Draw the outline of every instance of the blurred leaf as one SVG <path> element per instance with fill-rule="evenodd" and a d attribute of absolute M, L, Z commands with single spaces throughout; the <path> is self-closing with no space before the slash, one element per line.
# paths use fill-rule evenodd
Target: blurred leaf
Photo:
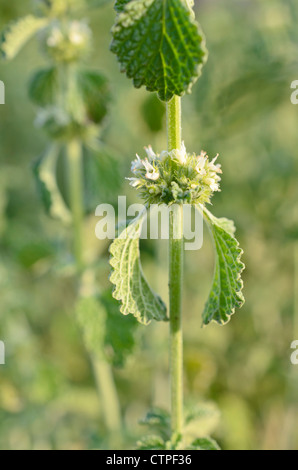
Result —
<path fill-rule="evenodd" d="M 202 67 L 208 57 L 203 36 L 189 9 L 178 0 L 133 0 L 129 2 L 117 2 L 116 7 L 121 13 L 117 16 L 115 25 L 112 30 L 113 38 L 111 49 L 117 56 L 121 66 L 121 71 L 126 72 L 128 78 L 132 78 L 135 87 L 139 88 L 144 85 L 151 92 L 157 91 L 161 100 L 168 101 L 175 95 L 183 95 L 186 91 L 189 92 L 191 87 L 200 76 Z"/>
<path fill-rule="evenodd" d="M 34 164 L 33 171 L 36 181 L 39 194 L 46 210 L 49 215 L 62 221 L 67 224 L 71 222 L 71 215 L 64 201 L 57 185 L 56 169 L 60 151 L 60 146 L 57 144 L 52 144 L 42 157 Z"/>
<path fill-rule="evenodd" d="M 164 126 L 165 106 L 158 98 L 155 94 L 149 94 L 146 98 L 144 102 L 142 107 L 142 111 L 143 117 L 149 129 L 153 132 L 158 132 L 162 131 Z"/>
<path fill-rule="evenodd" d="M 37 2 L 38 11 L 43 14 L 53 16 L 51 17 L 56 17 L 69 12 L 74 13 L 80 12 L 90 8 L 97 8 L 102 6 L 113 1 L 111 0 L 36 0 Z"/>
<path fill-rule="evenodd" d="M 86 212 L 94 212 L 98 204 L 103 203 L 117 203 L 119 193 L 122 185 L 122 180 L 121 163 L 119 157 L 113 154 L 112 150 L 102 144 L 96 148 L 87 147 L 84 159 L 85 199 Z"/>
<path fill-rule="evenodd" d="M 135 316 L 139 322 L 148 325 L 152 320 L 163 321 L 167 321 L 166 307 L 162 300 L 152 291 L 144 276 L 141 265 L 139 243 L 143 221 L 145 216 L 145 210 L 136 218 L 130 224 L 111 245 L 110 250 L 111 256 L 110 263 L 113 269 L 110 279 L 115 287 L 113 297 L 121 302 L 121 306 L 120 311 L 125 315 L 131 314 Z"/>
<path fill-rule="evenodd" d="M 165 450 L 166 448 L 165 442 L 158 436 L 151 435 L 153 436 L 147 436 L 138 441 L 137 445 L 137 449 L 140 450 Z"/>
<path fill-rule="evenodd" d="M 89 352 L 103 357 L 117 367 L 123 367 L 125 363 L 127 356 L 132 353 L 135 346 L 135 338 L 136 328 L 138 325 L 137 321 L 133 318 L 126 319 L 119 314 L 119 303 L 113 299 L 110 289 L 99 296 L 81 297 L 77 303 L 76 312 L 77 319 L 84 336 L 84 342 Z"/>
<path fill-rule="evenodd" d="M 93 122 L 97 124 L 101 123 L 108 111 L 108 104 L 111 98 L 108 81 L 101 73 L 95 70 L 79 70 L 78 75 L 78 89 L 81 94 L 86 110 L 88 118 Z"/>
<path fill-rule="evenodd" d="M 184 438 L 186 438 L 188 442 L 196 438 L 203 437 L 207 435 L 211 435 L 216 429 L 219 423 L 219 419 L 220 415 L 219 411 L 216 406 L 212 403 L 197 404 L 192 410 L 187 413 L 185 421 L 184 434 Z"/>
<path fill-rule="evenodd" d="M 192 444 L 189 450 L 194 450 L 213 451 L 219 451 L 220 449 L 217 443 L 213 439 L 207 438 L 198 438 L 200 439 L 196 439 Z"/>
<path fill-rule="evenodd" d="M 144 419 L 139 423 L 147 426 L 154 432 L 156 432 L 162 436 L 163 440 L 168 441 L 171 437 L 171 417 L 169 412 L 160 408 L 154 408 L 149 411 Z"/>
<path fill-rule="evenodd" d="M 132 353 L 135 347 L 136 342 L 135 341 L 136 330 L 138 326 L 138 323 L 135 318 L 131 317 L 125 318 L 119 314 L 119 304 L 112 296 L 111 289 L 102 294 L 100 300 L 106 311 L 106 324 L 105 347 L 107 356 L 114 366 L 119 367 L 123 366 L 128 355 Z"/>
<path fill-rule="evenodd" d="M 104 356 L 104 346 L 106 330 L 106 310 L 101 304 L 95 296 L 90 297 L 81 297 L 78 301 L 76 308 L 76 316 L 84 337 L 84 343 L 88 351 L 96 354 L 100 356 Z"/>
<path fill-rule="evenodd" d="M 244 303 L 244 298 L 242 293 L 243 285 L 241 274 L 244 269 L 244 265 L 241 261 L 241 256 L 243 252 L 239 247 L 239 243 L 234 237 L 235 228 L 233 222 L 225 218 L 219 219 L 215 217 L 204 207 L 204 216 L 211 234 L 213 238 L 216 257 L 215 271 L 212 289 L 203 313 L 203 321 L 204 325 L 208 325 L 212 320 L 222 325 L 227 323 L 235 312 L 235 307 L 241 307 Z"/>
<path fill-rule="evenodd" d="M 29 268 L 35 265 L 39 261 L 54 255 L 54 249 L 50 244 L 43 241 L 36 242 L 32 242 L 23 246 L 18 252 L 18 259 L 24 267 Z"/>
<path fill-rule="evenodd" d="M 32 101 L 39 106 L 43 107 L 44 106 L 53 105 L 57 98 L 58 85 L 57 81 L 58 77 L 58 72 L 56 67 L 50 67 L 50 68 L 43 70 L 38 71 L 34 76 L 31 81 L 29 87 L 29 96 Z"/>
<path fill-rule="evenodd" d="M 48 20 L 44 18 L 39 18 L 32 15 L 29 15 L 12 23 L 3 31 L 1 36 L 0 43 L 0 50 L 3 56 L 7 60 L 12 60 L 18 53 L 21 49 L 29 40 L 36 33 L 47 25 Z"/>

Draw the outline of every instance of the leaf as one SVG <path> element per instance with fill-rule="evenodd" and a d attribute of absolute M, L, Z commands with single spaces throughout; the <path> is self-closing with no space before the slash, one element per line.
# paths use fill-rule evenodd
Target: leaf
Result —
<path fill-rule="evenodd" d="M 113 38 L 111 49 L 117 56 L 121 67 L 121 71 L 126 72 L 128 78 L 132 78 L 135 87 L 139 88 L 144 85 L 148 91 L 157 91 L 161 100 L 168 101 L 175 95 L 182 96 L 185 92 L 189 92 L 192 86 L 200 76 L 202 67 L 207 58 L 207 52 L 203 35 L 198 24 L 194 19 L 191 11 L 179 0 L 142 0 L 118 1 L 115 8 L 120 12 L 117 16 L 115 25 L 112 30 Z"/>
<path fill-rule="evenodd" d="M 158 436 L 153 435 L 151 436 L 147 436 L 143 438 L 139 441 L 137 443 L 137 449 L 140 450 L 166 450 L 166 445 L 164 441 Z"/>
<path fill-rule="evenodd" d="M 125 363 L 126 358 L 133 350 L 135 346 L 135 333 L 138 323 L 133 317 L 125 319 L 119 315 L 119 306 L 116 300 L 112 297 L 110 289 L 100 296 L 96 295 L 85 297 L 81 297 L 78 301 L 76 308 L 76 315 L 78 323 L 83 333 L 84 343 L 90 353 L 100 356 L 117 367 L 122 367 Z"/>
<path fill-rule="evenodd" d="M 60 147 L 54 143 L 37 162 L 33 165 L 33 171 L 36 181 L 38 190 L 47 212 L 53 217 L 61 220 L 67 224 L 71 223 L 71 215 L 65 203 L 57 185 L 56 172 L 57 163 L 60 151 Z"/>
<path fill-rule="evenodd" d="M 24 45 L 30 40 L 32 36 L 47 25 L 49 19 L 36 17 L 32 15 L 27 15 L 27 16 L 12 23 L 5 29 L 1 36 L 0 45 L 0 50 L 3 56 L 7 60 L 12 60 L 19 52 Z"/>
<path fill-rule="evenodd" d="M 120 12 L 124 11 L 124 7 L 130 2 L 133 0 L 116 0 L 114 7 L 117 12 Z"/>
<path fill-rule="evenodd" d="M 34 76 L 31 81 L 29 85 L 29 96 L 32 101 L 37 105 L 42 107 L 55 104 L 57 94 L 58 86 L 58 73 L 56 67 L 50 67 L 50 68 L 38 71 Z"/>
<path fill-rule="evenodd" d="M 148 94 L 142 106 L 142 113 L 144 120 L 151 132 L 159 132 L 163 130 L 164 126 L 164 118 L 166 109 L 164 103 L 161 102 L 155 94 Z"/>
<path fill-rule="evenodd" d="M 87 116 L 91 121 L 97 124 L 101 123 L 108 111 L 108 105 L 111 99 L 108 81 L 104 75 L 95 70 L 80 70 L 78 74 L 78 89 L 82 96 L 85 107 L 86 108 Z"/>
<path fill-rule="evenodd" d="M 189 450 L 195 450 L 214 451 L 218 451 L 221 449 L 220 448 L 217 443 L 213 439 L 209 438 L 198 438 L 200 439 L 196 439 L 192 444 Z"/>
<path fill-rule="evenodd" d="M 99 356 L 104 356 L 104 347 L 106 328 L 106 313 L 105 309 L 94 295 L 93 297 L 81 297 L 78 301 L 76 308 L 76 317 L 83 334 L 84 343 L 88 351 Z"/>
<path fill-rule="evenodd" d="M 149 427 L 153 431 L 158 433 L 162 436 L 165 441 L 168 441 L 171 437 L 171 417 L 168 411 L 156 407 L 149 411 L 144 419 L 139 423 Z"/>
<path fill-rule="evenodd" d="M 234 238 L 235 228 L 233 221 L 224 218 L 220 219 L 215 217 L 204 207 L 204 216 L 213 239 L 216 256 L 215 271 L 212 289 L 205 307 L 203 314 L 203 323 L 207 326 L 212 320 L 222 325 L 227 323 L 235 312 L 236 307 L 240 308 L 244 303 L 244 297 L 242 292 L 243 286 L 243 282 L 241 278 L 241 274 L 245 267 L 241 260 L 241 256 L 243 252 L 239 245 L 238 241 Z"/>
<path fill-rule="evenodd" d="M 115 239 L 110 248 L 111 258 L 110 263 L 113 269 L 110 280 L 115 286 L 113 297 L 121 302 L 121 306 L 120 311 L 125 315 L 131 314 L 135 316 L 140 323 L 147 325 L 153 320 L 160 321 L 167 321 L 166 307 L 162 300 L 154 293 L 148 284 L 144 276 L 141 265 L 139 243 L 143 220 L 144 222 L 145 210 L 137 218 L 133 220 L 129 226 Z"/>
<path fill-rule="evenodd" d="M 84 157 L 84 178 L 85 182 L 84 187 L 84 191 L 85 207 L 87 212 L 94 212 L 98 204 L 102 202 L 107 203 L 115 203 L 116 204 L 122 183 L 121 163 L 119 157 L 114 154 L 114 152 L 104 145 L 100 145 L 95 148 L 90 146 L 86 149 Z"/>
<path fill-rule="evenodd" d="M 216 406 L 212 403 L 205 403 L 194 406 L 187 414 L 185 420 L 184 433 L 184 438 L 189 442 L 196 438 L 203 437 L 212 434 L 216 429 L 219 423 L 219 419 L 220 415 L 219 411 Z"/>
<path fill-rule="evenodd" d="M 117 367 L 122 367 L 125 363 L 126 358 L 132 353 L 135 347 L 136 343 L 135 339 L 138 323 L 134 317 L 125 318 L 119 314 L 119 304 L 112 296 L 111 289 L 102 294 L 100 298 L 101 304 L 105 308 L 106 314 L 105 343 L 106 357 Z"/>

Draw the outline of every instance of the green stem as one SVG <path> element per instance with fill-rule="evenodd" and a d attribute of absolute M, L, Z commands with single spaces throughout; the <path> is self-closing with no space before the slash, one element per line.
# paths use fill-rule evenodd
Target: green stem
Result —
<path fill-rule="evenodd" d="M 183 208 L 182 204 L 175 204 L 170 212 L 170 230 L 169 253 L 169 287 L 170 309 L 170 365 L 171 387 L 171 405 L 172 431 L 173 437 L 182 433 L 183 429 L 183 346 L 182 315 L 182 304 L 184 244 L 183 235 Z M 167 104 L 168 148 L 169 151 L 181 148 L 181 98 L 175 97 Z"/>
<path fill-rule="evenodd" d="M 172 100 L 167 104 L 167 121 L 168 143 L 168 151 L 175 149 L 180 149 L 182 141 L 181 134 L 181 98 L 175 95 Z"/>
<path fill-rule="evenodd" d="M 83 172 L 82 159 L 82 146 L 80 141 L 73 139 L 68 144 L 68 153 L 67 151 L 68 160 L 69 190 L 70 204 L 73 220 L 74 251 L 78 273 L 82 273 L 84 268 L 83 251 L 83 225 L 84 219 L 83 196 L 83 185 L 82 176 Z"/>
<path fill-rule="evenodd" d="M 113 439 L 113 443 L 118 443 L 121 439 L 121 412 L 113 375 L 110 365 L 104 360 L 93 355 L 91 359 L 98 391 L 102 399 L 103 410 L 102 410 L 107 428 L 112 433 Z"/>
<path fill-rule="evenodd" d="M 82 151 L 82 144 L 78 139 L 73 139 L 68 143 L 67 148 L 69 184 L 69 192 L 70 204 L 73 220 L 73 224 L 74 252 L 76 260 L 78 274 L 81 280 L 83 279 L 83 274 L 86 268 L 84 259 L 83 244 L 84 211 L 83 202 L 83 181 L 82 176 L 83 172 Z M 120 406 L 111 366 L 107 361 L 90 354 L 90 357 L 99 394 L 102 404 L 102 409 L 106 426 L 111 436 L 111 442 L 116 443 L 120 442 L 119 437 L 121 432 L 122 424 Z"/>

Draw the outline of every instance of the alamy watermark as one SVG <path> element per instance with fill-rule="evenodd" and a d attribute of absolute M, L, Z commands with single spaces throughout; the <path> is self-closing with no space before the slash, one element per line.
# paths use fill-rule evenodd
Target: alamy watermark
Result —
<path fill-rule="evenodd" d="M 95 214 L 101 220 L 96 224 L 95 233 L 97 238 L 101 240 L 107 239 L 112 240 L 116 238 L 117 232 L 121 232 L 127 225 L 128 220 L 140 217 L 144 214 L 144 220 L 142 228 L 141 239 L 148 239 L 155 240 L 160 239 L 165 240 L 169 240 L 169 212 L 173 210 L 173 206 L 152 204 L 148 210 L 143 204 L 134 204 L 127 206 L 127 200 L 126 196 L 118 196 L 118 217 L 116 223 L 116 210 L 111 204 L 102 204 L 97 206 Z M 185 242 L 185 250 L 199 250 L 203 245 L 203 216 L 201 212 L 190 205 L 184 203 L 183 208 L 183 231 Z"/>
<path fill-rule="evenodd" d="M 298 80 L 296 80 L 291 83 L 291 89 L 292 89 L 296 90 L 292 92 L 291 97 L 291 103 L 295 105 L 298 105 Z"/>
<path fill-rule="evenodd" d="M 5 345 L 3 341 L 0 341 L 0 365 L 4 365 L 5 363 Z"/>
<path fill-rule="evenodd" d="M 0 80 L 0 105 L 4 105 L 5 103 L 5 87 L 4 82 Z"/>

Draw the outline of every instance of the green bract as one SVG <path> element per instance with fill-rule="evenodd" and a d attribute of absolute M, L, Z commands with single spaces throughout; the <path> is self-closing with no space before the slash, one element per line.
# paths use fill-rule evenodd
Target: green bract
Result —
<path fill-rule="evenodd" d="M 141 196 L 147 204 L 165 204 L 170 205 L 174 203 L 181 202 L 189 204 L 204 204 L 209 203 L 214 192 L 220 190 L 219 186 L 221 169 L 219 164 L 215 164 L 218 155 L 211 162 L 204 151 L 199 155 L 187 153 L 183 143 L 181 150 L 164 151 L 159 154 L 155 154 L 151 147 L 145 149 L 148 157 L 143 160 L 137 155 L 137 159 L 132 162 L 132 171 L 135 177 L 129 178 L 131 185 L 140 191 Z"/>
<path fill-rule="evenodd" d="M 189 91 L 191 87 L 200 76 L 202 67 L 207 58 L 207 52 L 203 35 L 198 24 L 194 19 L 193 11 L 189 9 L 189 3 L 185 3 L 180 0 L 118 0 L 115 7 L 119 13 L 112 31 L 113 37 L 111 49 L 117 56 L 121 66 L 121 71 L 126 72 L 127 76 L 133 79 L 134 86 L 138 88 L 144 85 L 148 91 L 157 91 L 161 100 L 168 101 L 175 95 L 180 96 Z"/>

